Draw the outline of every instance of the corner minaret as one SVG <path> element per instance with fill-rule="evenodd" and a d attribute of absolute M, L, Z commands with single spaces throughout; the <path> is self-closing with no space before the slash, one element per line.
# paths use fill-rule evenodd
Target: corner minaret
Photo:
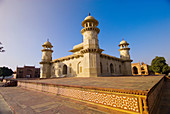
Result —
<path fill-rule="evenodd" d="M 124 59 L 124 73 L 122 74 L 127 75 L 132 75 L 131 68 L 131 62 L 134 61 L 130 59 L 130 55 L 129 52 L 130 48 L 128 48 L 129 43 L 128 43 L 123 39 L 120 43 L 119 45 L 120 49 L 119 48 L 120 53 L 120 57 L 123 61 Z"/>
<path fill-rule="evenodd" d="M 83 28 L 84 27 L 81 31 L 81 32 L 83 36 L 83 45 L 84 43 L 83 47 L 87 49 L 88 48 L 98 49 L 99 47 L 98 39 L 98 35 L 100 31 L 99 27 L 98 29 L 97 27 L 99 23 L 95 18 L 90 15 L 90 14 L 89 12 L 89 16 L 86 17 L 82 23 Z"/>
<path fill-rule="evenodd" d="M 47 40 L 47 42 L 46 42 L 41 46 L 45 49 L 40 50 L 42 51 L 42 61 L 40 62 L 41 66 L 41 73 L 40 78 L 50 78 L 51 71 L 50 70 L 50 62 L 52 59 L 52 54 L 53 50 L 51 48 L 53 47 L 51 43 Z"/>
<path fill-rule="evenodd" d="M 119 45 L 120 49 L 119 48 L 120 54 L 120 58 L 126 60 L 130 60 L 130 56 L 129 52 L 130 48 L 128 48 L 129 43 L 127 43 L 123 38 Z"/>
<path fill-rule="evenodd" d="M 83 50 L 81 52 L 84 56 L 85 60 L 84 58 L 84 66 L 83 68 L 84 76 L 89 77 L 98 77 L 96 76 L 100 75 L 100 54 L 103 50 L 99 48 L 98 35 L 100 31 L 99 27 L 98 29 L 97 27 L 99 23 L 95 18 L 90 15 L 90 13 L 89 12 L 89 16 L 86 17 L 82 23 L 83 28 L 84 27 L 81 31 L 81 32 L 83 36 Z"/>

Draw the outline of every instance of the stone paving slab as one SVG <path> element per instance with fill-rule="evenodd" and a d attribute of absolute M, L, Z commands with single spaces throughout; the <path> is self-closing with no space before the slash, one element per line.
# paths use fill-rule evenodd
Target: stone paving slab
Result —
<path fill-rule="evenodd" d="M 3 98 L 1 94 L 0 96 L 0 114 L 15 114 L 13 112 Z"/>
<path fill-rule="evenodd" d="M 0 95 L 0 114 L 14 114 L 14 113 L 6 102 L 1 94 Z M 0 82 L 0 88 L 1 88 L 3 84 L 4 86 L 4 83 Z"/>
<path fill-rule="evenodd" d="M 44 83 L 55 84 L 68 85 L 85 86 L 97 87 L 104 88 L 122 89 L 133 90 L 148 90 L 152 88 L 163 76 L 163 75 L 161 76 L 132 76 L 114 77 L 106 77 L 88 78 L 82 78 L 77 77 L 63 78 L 49 79 L 31 80 L 23 80 L 26 81 L 35 82 Z M 23 79 L 18 79 L 21 80 Z"/>
<path fill-rule="evenodd" d="M 14 109 L 17 114 L 102 114 L 111 113 L 115 114 L 119 113 L 120 114 L 125 114 L 109 108 L 99 106 L 94 104 L 91 104 L 68 98 L 67 97 L 57 96 L 53 94 L 47 93 L 42 92 L 33 90 L 29 90 L 17 87 L 0 87 L 0 93 L 4 98 L 7 103 Z"/>

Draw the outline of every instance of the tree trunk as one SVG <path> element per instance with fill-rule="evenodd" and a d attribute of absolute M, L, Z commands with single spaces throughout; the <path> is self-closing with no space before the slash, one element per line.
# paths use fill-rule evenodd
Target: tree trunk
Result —
<path fill-rule="evenodd" d="M 2 76 L 2 83 L 3 81 L 3 80 L 5 77 L 6 76 Z"/>

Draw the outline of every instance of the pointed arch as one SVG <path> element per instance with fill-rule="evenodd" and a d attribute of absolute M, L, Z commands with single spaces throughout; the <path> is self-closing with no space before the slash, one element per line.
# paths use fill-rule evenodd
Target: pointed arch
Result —
<path fill-rule="evenodd" d="M 107 72 L 109 72 L 108 63 L 107 64 Z"/>
<path fill-rule="evenodd" d="M 138 74 L 138 69 L 135 65 L 133 68 L 133 74 Z"/>
<path fill-rule="evenodd" d="M 121 65 L 119 65 L 119 72 L 121 73 L 122 72 Z"/>
<path fill-rule="evenodd" d="M 112 62 L 110 65 L 110 73 L 114 73 L 114 70 Z"/>
<path fill-rule="evenodd" d="M 102 75 L 103 72 L 102 63 L 100 61 L 100 71 Z"/>
<path fill-rule="evenodd" d="M 70 62 L 69 69 L 70 75 L 72 72 L 72 64 Z"/>
<path fill-rule="evenodd" d="M 82 65 L 80 61 L 77 65 L 77 71 L 78 75 L 80 73 L 82 73 Z"/>
<path fill-rule="evenodd" d="M 64 65 L 63 68 L 63 74 L 67 74 L 67 65 Z"/>
<path fill-rule="evenodd" d="M 33 71 L 31 69 L 27 69 L 27 73 L 26 77 L 29 76 L 29 78 L 33 78 L 32 77 L 33 72 L 32 74 Z"/>
<path fill-rule="evenodd" d="M 52 76 L 56 75 L 55 74 L 55 66 L 52 66 L 51 72 L 52 70 Z"/>

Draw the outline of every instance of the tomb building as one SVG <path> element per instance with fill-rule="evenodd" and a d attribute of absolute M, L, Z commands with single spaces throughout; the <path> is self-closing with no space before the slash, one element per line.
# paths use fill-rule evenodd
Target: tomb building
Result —
<path fill-rule="evenodd" d="M 42 59 L 40 63 L 41 65 L 41 74 L 40 78 L 64 77 L 94 77 L 105 76 L 126 75 L 132 75 L 131 69 L 131 65 L 132 59 L 131 61 L 129 52 L 130 48 L 128 46 L 129 44 L 124 40 L 121 41 L 119 45 L 120 49 L 119 48 L 120 54 L 120 58 L 109 55 L 102 53 L 104 50 L 100 48 L 99 44 L 98 35 L 100 31 L 101 30 L 97 27 L 99 23 L 94 17 L 89 14 L 90 15 L 86 17 L 81 24 L 83 28 L 82 27 L 81 33 L 83 36 L 83 42 L 79 44 L 74 46 L 72 50 L 69 51 L 73 53 L 74 54 L 63 57 L 56 59 L 52 59 L 52 55 L 53 51 L 52 48 L 52 44 L 48 41 L 43 44 L 42 55 Z"/>

